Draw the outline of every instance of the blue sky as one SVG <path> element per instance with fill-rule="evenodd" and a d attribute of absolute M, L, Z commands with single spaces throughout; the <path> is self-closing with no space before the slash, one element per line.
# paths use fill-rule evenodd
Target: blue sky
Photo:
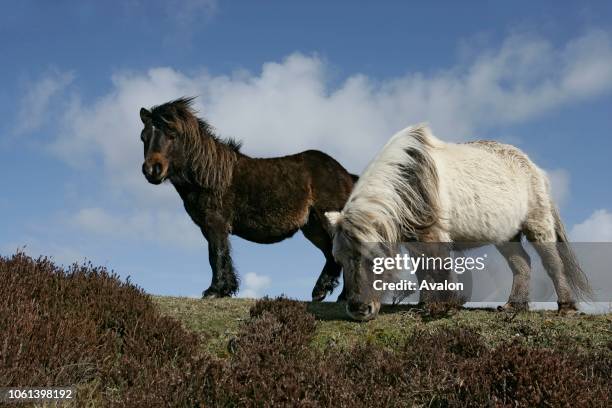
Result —
<path fill-rule="evenodd" d="M 201 0 L 155 2 L 134 0 L 121 2 L 72 1 L 23 1 L 6 4 L 0 17 L 0 82 L 0 146 L 2 174 L 0 254 L 7 255 L 24 246 L 27 253 L 51 255 L 61 264 L 86 259 L 109 267 L 155 294 L 198 296 L 211 280 L 205 243 L 184 212 L 179 198 L 170 186 L 157 187 L 147 184 L 140 172 L 141 158 L 139 107 L 155 105 L 182 95 L 199 95 L 198 109 L 223 135 L 243 139 L 246 154 L 272 156 L 313 148 L 329 152 L 353 172 L 359 172 L 392 133 L 412 123 L 427 121 L 441 139 L 460 141 L 485 137 L 515 143 L 551 175 L 554 193 L 573 239 L 584 241 L 612 241 L 612 191 L 610 157 L 612 147 L 612 4 L 608 2 L 347 2 L 232 2 Z M 235 262 L 242 277 L 243 295 L 281 294 L 307 299 L 324 261 L 317 249 L 299 235 L 276 245 L 257 245 L 233 238 Z"/>

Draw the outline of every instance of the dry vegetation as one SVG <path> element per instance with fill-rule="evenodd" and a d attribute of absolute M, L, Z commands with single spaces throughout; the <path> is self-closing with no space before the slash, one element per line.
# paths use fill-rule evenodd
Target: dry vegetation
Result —
<path fill-rule="evenodd" d="M 611 316 L 558 316 L 551 312 L 527 313 L 514 316 L 483 310 L 450 310 L 437 306 L 424 311 L 413 308 L 386 310 L 377 320 L 363 324 L 346 321 L 340 307 L 334 304 L 309 304 L 283 299 L 255 301 L 234 299 L 209 301 L 173 298 L 152 298 L 128 282 L 122 282 L 101 268 L 79 265 L 64 271 L 46 259 L 34 260 L 20 254 L 0 261 L 0 386 L 53 385 L 77 384 L 78 406 L 126 406 L 130 407 L 185 406 L 508 406 L 609 406 L 612 363 Z"/>

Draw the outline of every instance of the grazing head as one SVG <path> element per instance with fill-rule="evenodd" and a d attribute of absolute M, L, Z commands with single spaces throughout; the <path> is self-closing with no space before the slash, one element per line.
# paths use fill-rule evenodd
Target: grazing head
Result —
<path fill-rule="evenodd" d="M 337 262 L 342 264 L 348 315 L 357 320 L 367 320 L 375 318 L 380 308 L 383 291 L 373 290 L 374 279 L 379 279 L 373 272 L 372 263 L 374 258 L 388 256 L 391 249 L 401 242 L 422 240 L 437 228 L 439 219 L 438 202 L 438 178 L 436 166 L 430 153 L 437 141 L 425 125 L 406 128 L 394 135 L 368 166 L 357 182 L 342 212 L 325 213 L 333 236 L 333 252 Z"/>
<path fill-rule="evenodd" d="M 381 307 L 381 292 L 373 289 L 373 281 L 375 276 L 372 272 L 372 260 L 376 256 L 375 249 L 372 244 L 362 241 L 357 234 L 353 233 L 354 229 L 350 219 L 346 219 L 341 212 L 327 212 L 326 215 L 333 238 L 333 251 L 334 259 L 343 267 L 343 284 L 347 302 L 346 311 L 352 319 L 362 321 L 370 320 L 376 317 Z"/>
<path fill-rule="evenodd" d="M 197 117 L 192 106 L 193 98 L 180 98 L 155 107 L 150 110 L 141 107 L 140 116 L 144 126 L 141 134 L 144 150 L 144 162 L 142 166 L 143 173 L 148 181 L 153 184 L 159 184 L 167 179 L 175 180 L 187 180 L 207 187 L 216 186 L 228 181 L 240 145 L 232 140 L 223 141 L 216 137 L 208 124 Z"/>

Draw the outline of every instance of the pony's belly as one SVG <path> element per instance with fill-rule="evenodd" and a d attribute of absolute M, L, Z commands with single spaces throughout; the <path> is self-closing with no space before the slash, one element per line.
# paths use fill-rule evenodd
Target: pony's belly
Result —
<path fill-rule="evenodd" d="M 489 230 L 490 231 L 475 230 L 468 230 L 454 231 L 454 233 L 450 234 L 451 240 L 458 243 L 472 243 L 482 245 L 499 243 L 508 241 L 515 237 L 520 230 L 518 226 L 513 228 Z"/>
<path fill-rule="evenodd" d="M 307 218 L 307 209 L 304 211 L 299 211 L 295 209 L 291 211 L 279 211 L 275 209 L 264 209 L 259 212 L 254 211 L 247 214 L 242 214 L 234 219 L 232 225 L 232 233 L 244 239 L 258 243 L 274 243 L 279 242 L 294 235 L 306 222 Z"/>
<path fill-rule="evenodd" d="M 242 229 L 233 229 L 232 234 L 249 241 L 261 244 L 267 244 L 276 243 L 288 238 L 294 235 L 298 230 L 297 228 L 289 230 L 277 231 L 263 230 L 255 228 L 244 228 Z"/>

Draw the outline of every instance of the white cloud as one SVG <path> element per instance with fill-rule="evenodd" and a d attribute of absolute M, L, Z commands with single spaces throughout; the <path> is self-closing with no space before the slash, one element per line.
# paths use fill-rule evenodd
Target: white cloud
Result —
<path fill-rule="evenodd" d="M 112 87 L 106 95 L 86 104 L 74 98 L 65 112 L 61 133 L 53 143 L 52 150 L 65 161 L 85 169 L 93 164 L 97 173 L 102 170 L 107 189 L 137 203 L 176 213 L 177 195 L 172 189 L 148 185 L 140 172 L 142 149 L 139 134 L 141 127 L 138 112 L 140 107 L 158 104 L 183 95 L 198 95 L 197 108 L 223 135 L 243 139 L 245 153 L 257 156 L 271 156 L 292 153 L 311 148 L 323 150 L 335 157 L 351 171 L 360 172 L 373 155 L 395 131 L 415 122 L 428 121 L 439 136 L 446 140 L 466 140 L 490 126 L 522 122 L 548 111 L 588 98 L 592 98 L 612 90 L 612 48 L 610 34 L 602 31 L 591 31 L 558 47 L 543 39 L 523 36 L 511 36 L 498 49 L 481 51 L 471 62 L 431 74 L 409 73 L 401 77 L 379 81 L 360 74 L 352 75 L 335 87 L 329 85 L 327 64 L 319 58 L 296 53 L 279 62 L 264 63 L 260 73 L 238 72 L 231 75 L 214 76 L 204 72 L 189 75 L 169 67 L 153 68 L 144 73 L 119 73 L 112 77 Z M 557 170 L 552 172 L 553 192 L 561 202 L 567 193 L 567 174 Z M 168 235 L 181 235 L 181 229 Z"/>
<path fill-rule="evenodd" d="M 75 151 L 91 156 L 99 153 L 107 168 L 122 180 L 141 177 L 133 168 L 140 159 L 138 109 L 184 95 L 199 95 L 198 108 L 222 134 L 244 139 L 246 152 L 258 155 L 283 154 L 306 148 L 321 148 L 337 155 L 354 170 L 359 170 L 391 134 L 411 123 L 428 121 L 442 138 L 456 140 L 470 138 L 477 128 L 503 123 L 519 122 L 568 103 L 610 91 L 612 87 L 612 47 L 609 34 L 593 30 L 557 49 L 545 40 L 518 36 L 511 37 L 496 51 L 484 52 L 469 65 L 456 67 L 431 75 L 412 73 L 399 78 L 377 81 L 358 74 L 352 75 L 336 88 L 330 88 L 327 79 L 327 65 L 318 57 L 293 54 L 282 61 L 265 63 L 260 74 L 240 72 L 230 76 L 211 76 L 205 73 L 189 76 L 171 68 L 154 68 L 143 74 L 118 74 L 113 77 L 113 88 L 107 95 L 87 105 L 75 102 L 66 117 L 65 132 L 55 145 L 57 151 L 68 160 L 73 160 Z"/>
<path fill-rule="evenodd" d="M 259 275 L 253 272 L 248 272 L 250 273 L 246 273 L 242 279 L 242 288 L 239 293 L 239 297 L 252 298 L 257 298 L 262 295 L 261 291 L 269 287 L 271 283 L 271 277 L 264 275 Z"/>
<path fill-rule="evenodd" d="M 557 206 L 562 206 L 568 197 L 570 184 L 570 177 L 568 171 L 564 169 L 555 169 L 553 170 L 549 170 L 546 172 L 548 176 L 550 182 L 553 199 Z"/>
<path fill-rule="evenodd" d="M 573 241 L 580 242 L 612 242 L 612 213 L 605 209 L 599 209 L 594 212 L 584 221 L 574 226 L 571 230 L 570 235 Z"/>
<path fill-rule="evenodd" d="M 19 135 L 33 131 L 39 128 L 44 121 L 49 109 L 50 103 L 53 97 L 61 93 L 74 79 L 74 74 L 67 72 L 63 73 L 53 72 L 35 82 L 30 83 L 23 97 L 20 102 L 20 107 L 14 133 Z"/>
<path fill-rule="evenodd" d="M 100 208 L 83 208 L 73 217 L 72 223 L 86 231 L 105 236 L 116 238 L 120 237 L 135 240 L 160 242 L 181 247 L 196 248 L 205 246 L 205 242 L 198 229 L 191 221 L 185 213 L 170 212 L 165 210 L 151 211 L 144 211 L 127 215 L 116 214 Z"/>

